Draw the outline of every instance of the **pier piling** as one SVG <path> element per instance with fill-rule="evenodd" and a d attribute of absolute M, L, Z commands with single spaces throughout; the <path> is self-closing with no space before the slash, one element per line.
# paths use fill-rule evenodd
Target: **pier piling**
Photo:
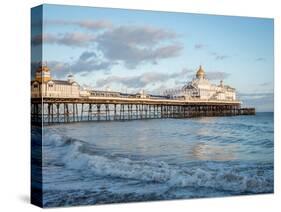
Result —
<path fill-rule="evenodd" d="M 224 116 L 247 115 L 255 115 L 255 108 L 241 108 L 239 103 L 201 102 L 166 101 L 150 101 L 145 99 L 141 99 L 137 101 L 116 100 L 114 99 L 110 100 L 80 99 L 82 98 L 68 99 L 44 98 L 46 99 L 36 98 L 38 99 L 32 99 L 31 104 L 31 120 L 32 124 L 48 124 L 65 123 L 89 121 L 100 121 L 123 120 L 149 119 L 164 118 L 187 118 L 207 116 Z"/>

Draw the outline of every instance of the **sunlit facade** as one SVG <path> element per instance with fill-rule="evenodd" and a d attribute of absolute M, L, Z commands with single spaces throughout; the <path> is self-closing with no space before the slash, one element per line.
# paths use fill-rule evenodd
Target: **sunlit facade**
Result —
<path fill-rule="evenodd" d="M 75 82 L 74 78 L 72 74 L 68 75 L 68 79 L 66 80 L 56 80 L 52 79 L 51 74 L 49 68 L 45 65 L 42 64 L 36 71 L 35 75 L 35 79 L 31 81 L 31 96 L 32 98 L 45 97 L 49 97 L 70 98 L 76 98 L 80 97 L 80 88 L 79 83 Z"/>
<path fill-rule="evenodd" d="M 183 98 L 187 100 L 191 99 L 210 100 L 216 100 L 235 101 L 236 99 L 236 93 L 235 89 L 227 85 L 224 85 L 223 81 L 221 80 L 219 85 L 211 84 L 209 80 L 206 77 L 206 76 L 205 72 L 201 66 L 200 66 L 196 74 L 196 77 L 190 82 L 184 86 L 180 89 L 178 89 L 166 91 L 166 94 L 172 98 Z"/>

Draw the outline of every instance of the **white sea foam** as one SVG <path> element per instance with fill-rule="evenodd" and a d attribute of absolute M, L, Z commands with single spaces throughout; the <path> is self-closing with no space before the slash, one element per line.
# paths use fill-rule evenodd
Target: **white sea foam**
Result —
<path fill-rule="evenodd" d="M 152 120 L 148 121 L 84 123 L 52 126 L 44 128 L 43 137 L 43 171 L 44 205 L 51 206 L 121 202 L 191 198 L 223 196 L 262 193 L 272 193 L 274 180 L 273 175 L 273 115 L 258 114 L 253 117 L 230 117 L 216 118 L 214 122 L 202 123 L 196 119 L 168 120 Z M 39 132 L 38 147 L 41 145 Z M 36 139 L 31 143 L 36 145 Z"/>
<path fill-rule="evenodd" d="M 101 155 L 94 155 L 83 153 L 80 150 L 84 143 L 78 142 L 69 142 L 57 135 L 50 135 L 47 140 L 52 142 L 48 143 L 57 147 L 62 145 L 62 142 L 65 146 L 64 147 L 67 151 L 63 152 L 62 160 L 67 167 L 72 169 L 83 170 L 87 169 L 95 175 L 109 177 L 128 179 L 151 182 L 168 184 L 171 187 L 207 187 L 222 190 L 226 190 L 238 192 L 267 192 L 272 189 L 273 183 L 269 178 L 273 176 L 259 176 L 255 175 L 258 170 L 252 170 L 251 173 L 247 172 L 239 171 L 239 166 L 233 167 L 229 165 L 225 164 L 225 166 L 217 166 L 214 163 L 211 167 L 205 166 L 200 167 L 196 166 L 194 167 L 190 166 L 182 167 L 170 165 L 162 161 L 144 160 L 135 161 L 128 158 L 116 157 L 109 157 Z M 268 174 L 271 175 L 272 171 Z"/>
<path fill-rule="evenodd" d="M 203 165 L 186 166 L 170 165 L 162 161 L 146 160 L 134 160 L 124 157 L 116 157 L 100 154 L 89 154 L 80 150 L 88 144 L 84 142 L 73 140 L 54 134 L 50 134 L 45 140 L 45 145 L 50 146 L 53 148 L 60 148 L 60 159 L 64 164 L 66 168 L 77 170 L 87 170 L 96 176 L 100 176 L 124 179 L 126 180 L 131 179 L 144 182 L 164 184 L 171 188 L 180 188 L 191 187 L 198 188 L 202 187 L 215 189 L 221 191 L 228 191 L 240 193 L 256 193 L 273 192 L 273 170 L 268 170 L 264 172 L 261 167 L 252 165 L 247 170 L 247 165 L 231 164 L 226 162 L 214 163 L 202 162 Z"/>

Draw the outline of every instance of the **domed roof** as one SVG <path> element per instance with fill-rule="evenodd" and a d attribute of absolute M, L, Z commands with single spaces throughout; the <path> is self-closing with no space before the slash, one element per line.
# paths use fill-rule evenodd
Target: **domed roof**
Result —
<path fill-rule="evenodd" d="M 201 64 L 196 74 L 196 77 L 199 78 L 204 78 L 205 76 L 205 71 L 203 70 Z"/>
<path fill-rule="evenodd" d="M 49 69 L 47 65 L 41 65 L 37 68 L 36 72 L 49 72 Z"/>

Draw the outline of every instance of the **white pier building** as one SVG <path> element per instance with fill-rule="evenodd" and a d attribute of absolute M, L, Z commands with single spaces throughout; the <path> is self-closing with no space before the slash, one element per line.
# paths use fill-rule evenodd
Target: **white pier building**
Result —
<path fill-rule="evenodd" d="M 33 98 L 44 97 L 48 97 L 69 98 L 76 98 L 80 97 L 80 88 L 79 84 L 75 81 L 73 75 L 68 75 L 68 79 L 66 80 L 56 80 L 52 79 L 51 74 L 49 68 L 45 65 L 41 64 L 36 71 L 35 75 L 35 79 L 31 81 L 31 97 Z"/>
<path fill-rule="evenodd" d="M 216 100 L 235 101 L 236 99 L 236 93 L 235 89 L 227 85 L 224 85 L 223 81 L 221 80 L 219 85 L 211 84 L 211 83 L 207 78 L 205 72 L 202 68 L 201 66 L 200 66 L 196 74 L 196 76 L 192 81 L 185 85 L 180 89 L 170 90 L 166 91 L 166 95 L 173 99 L 178 99 L 194 100 L 198 99 L 199 100 Z"/>

